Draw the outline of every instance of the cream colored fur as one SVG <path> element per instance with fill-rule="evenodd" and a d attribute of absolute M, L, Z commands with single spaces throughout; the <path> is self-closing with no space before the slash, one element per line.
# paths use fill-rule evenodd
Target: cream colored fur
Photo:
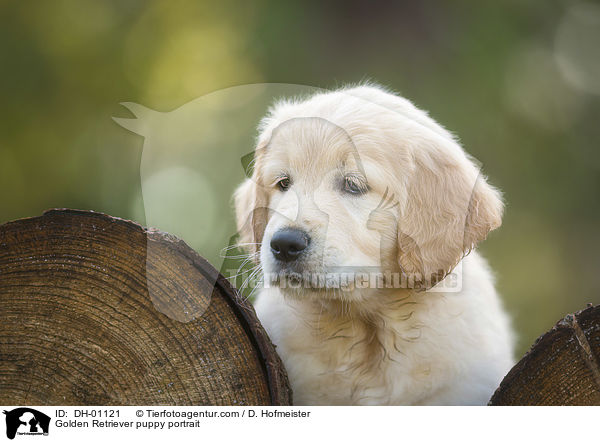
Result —
<path fill-rule="evenodd" d="M 483 258 L 472 248 L 501 223 L 503 206 L 499 192 L 491 187 L 451 134 L 407 100 L 370 84 L 277 103 L 261 124 L 252 177 L 236 190 L 235 200 L 240 243 L 252 254 L 268 281 L 272 275 L 284 275 L 273 284 L 260 290 L 255 305 L 259 317 L 274 342 L 288 371 L 296 404 L 391 404 L 485 404 L 513 363 L 510 324 L 496 293 L 491 272 Z M 326 274 L 343 271 L 404 275 L 412 285 L 392 288 L 357 284 L 355 279 L 340 288 L 315 287 L 303 275 L 298 286 L 282 285 L 288 274 L 270 253 L 270 242 L 274 232 L 288 227 L 304 229 L 312 240 L 295 272 Z M 343 189 L 346 178 L 369 184 L 365 194 L 351 195 Z M 439 289 L 451 277 L 463 284 L 459 291 Z M 279 190 L 277 183 L 285 175 L 292 182 L 288 191 Z"/>

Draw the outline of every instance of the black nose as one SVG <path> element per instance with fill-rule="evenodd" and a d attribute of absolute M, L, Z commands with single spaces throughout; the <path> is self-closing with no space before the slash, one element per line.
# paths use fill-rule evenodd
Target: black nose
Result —
<path fill-rule="evenodd" d="M 308 246 L 309 238 L 305 232 L 295 229 L 286 229 L 276 232 L 273 236 L 270 245 L 273 254 L 277 260 L 288 262 L 295 260 L 299 257 L 303 250 Z"/>

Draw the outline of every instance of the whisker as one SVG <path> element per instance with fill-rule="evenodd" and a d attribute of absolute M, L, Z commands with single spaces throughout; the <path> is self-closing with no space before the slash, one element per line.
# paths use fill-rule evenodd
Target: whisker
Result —
<path fill-rule="evenodd" d="M 226 279 L 231 280 L 235 279 L 240 276 L 249 272 L 254 271 L 256 267 L 250 267 L 252 268 L 241 271 L 237 272 L 235 275 L 228 277 L 226 277 Z"/>
<path fill-rule="evenodd" d="M 254 243 L 250 242 L 248 243 L 239 243 L 232 245 L 224 247 L 220 250 L 221 257 L 225 257 L 222 255 L 225 254 L 230 251 L 233 250 L 244 247 L 245 246 L 254 246 L 262 244 L 260 243 Z"/>
<path fill-rule="evenodd" d="M 256 285 L 252 290 L 249 295 L 245 298 L 246 300 L 252 297 L 257 289 L 260 287 L 263 281 L 263 277 L 261 275 L 258 280 Z"/>
<path fill-rule="evenodd" d="M 263 269 L 260 265 L 257 265 L 244 281 L 240 287 L 239 286 L 239 291 L 241 291 L 248 287 L 249 284 L 256 275 L 256 274 Z"/>

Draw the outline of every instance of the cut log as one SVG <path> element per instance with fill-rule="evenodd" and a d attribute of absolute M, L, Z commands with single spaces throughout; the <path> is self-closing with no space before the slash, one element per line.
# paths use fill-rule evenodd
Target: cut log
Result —
<path fill-rule="evenodd" d="M 134 223 L 96 213 L 70 210 L 52 210 L 40 217 L 16 221 L 0 226 L 0 404 L 53 405 L 291 405 L 291 393 L 284 368 L 250 304 L 241 299 L 227 281 L 208 263 L 180 240 L 162 232 L 145 229 Z"/>
<path fill-rule="evenodd" d="M 590 307 L 575 314 L 569 315 L 555 325 L 550 331 L 539 338 L 528 353 L 519 361 L 507 375 L 491 399 L 490 405 L 600 405 L 600 306 Z"/>

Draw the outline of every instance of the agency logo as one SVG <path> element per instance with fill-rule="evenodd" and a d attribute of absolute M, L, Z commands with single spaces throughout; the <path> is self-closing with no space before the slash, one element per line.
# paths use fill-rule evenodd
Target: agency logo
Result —
<path fill-rule="evenodd" d="M 25 435 L 29 436 L 42 435 L 48 435 L 50 422 L 51 418 L 45 414 L 32 408 L 17 408 L 10 411 L 2 411 L 6 416 L 6 434 L 9 439 L 14 439 L 16 435 Z"/>

